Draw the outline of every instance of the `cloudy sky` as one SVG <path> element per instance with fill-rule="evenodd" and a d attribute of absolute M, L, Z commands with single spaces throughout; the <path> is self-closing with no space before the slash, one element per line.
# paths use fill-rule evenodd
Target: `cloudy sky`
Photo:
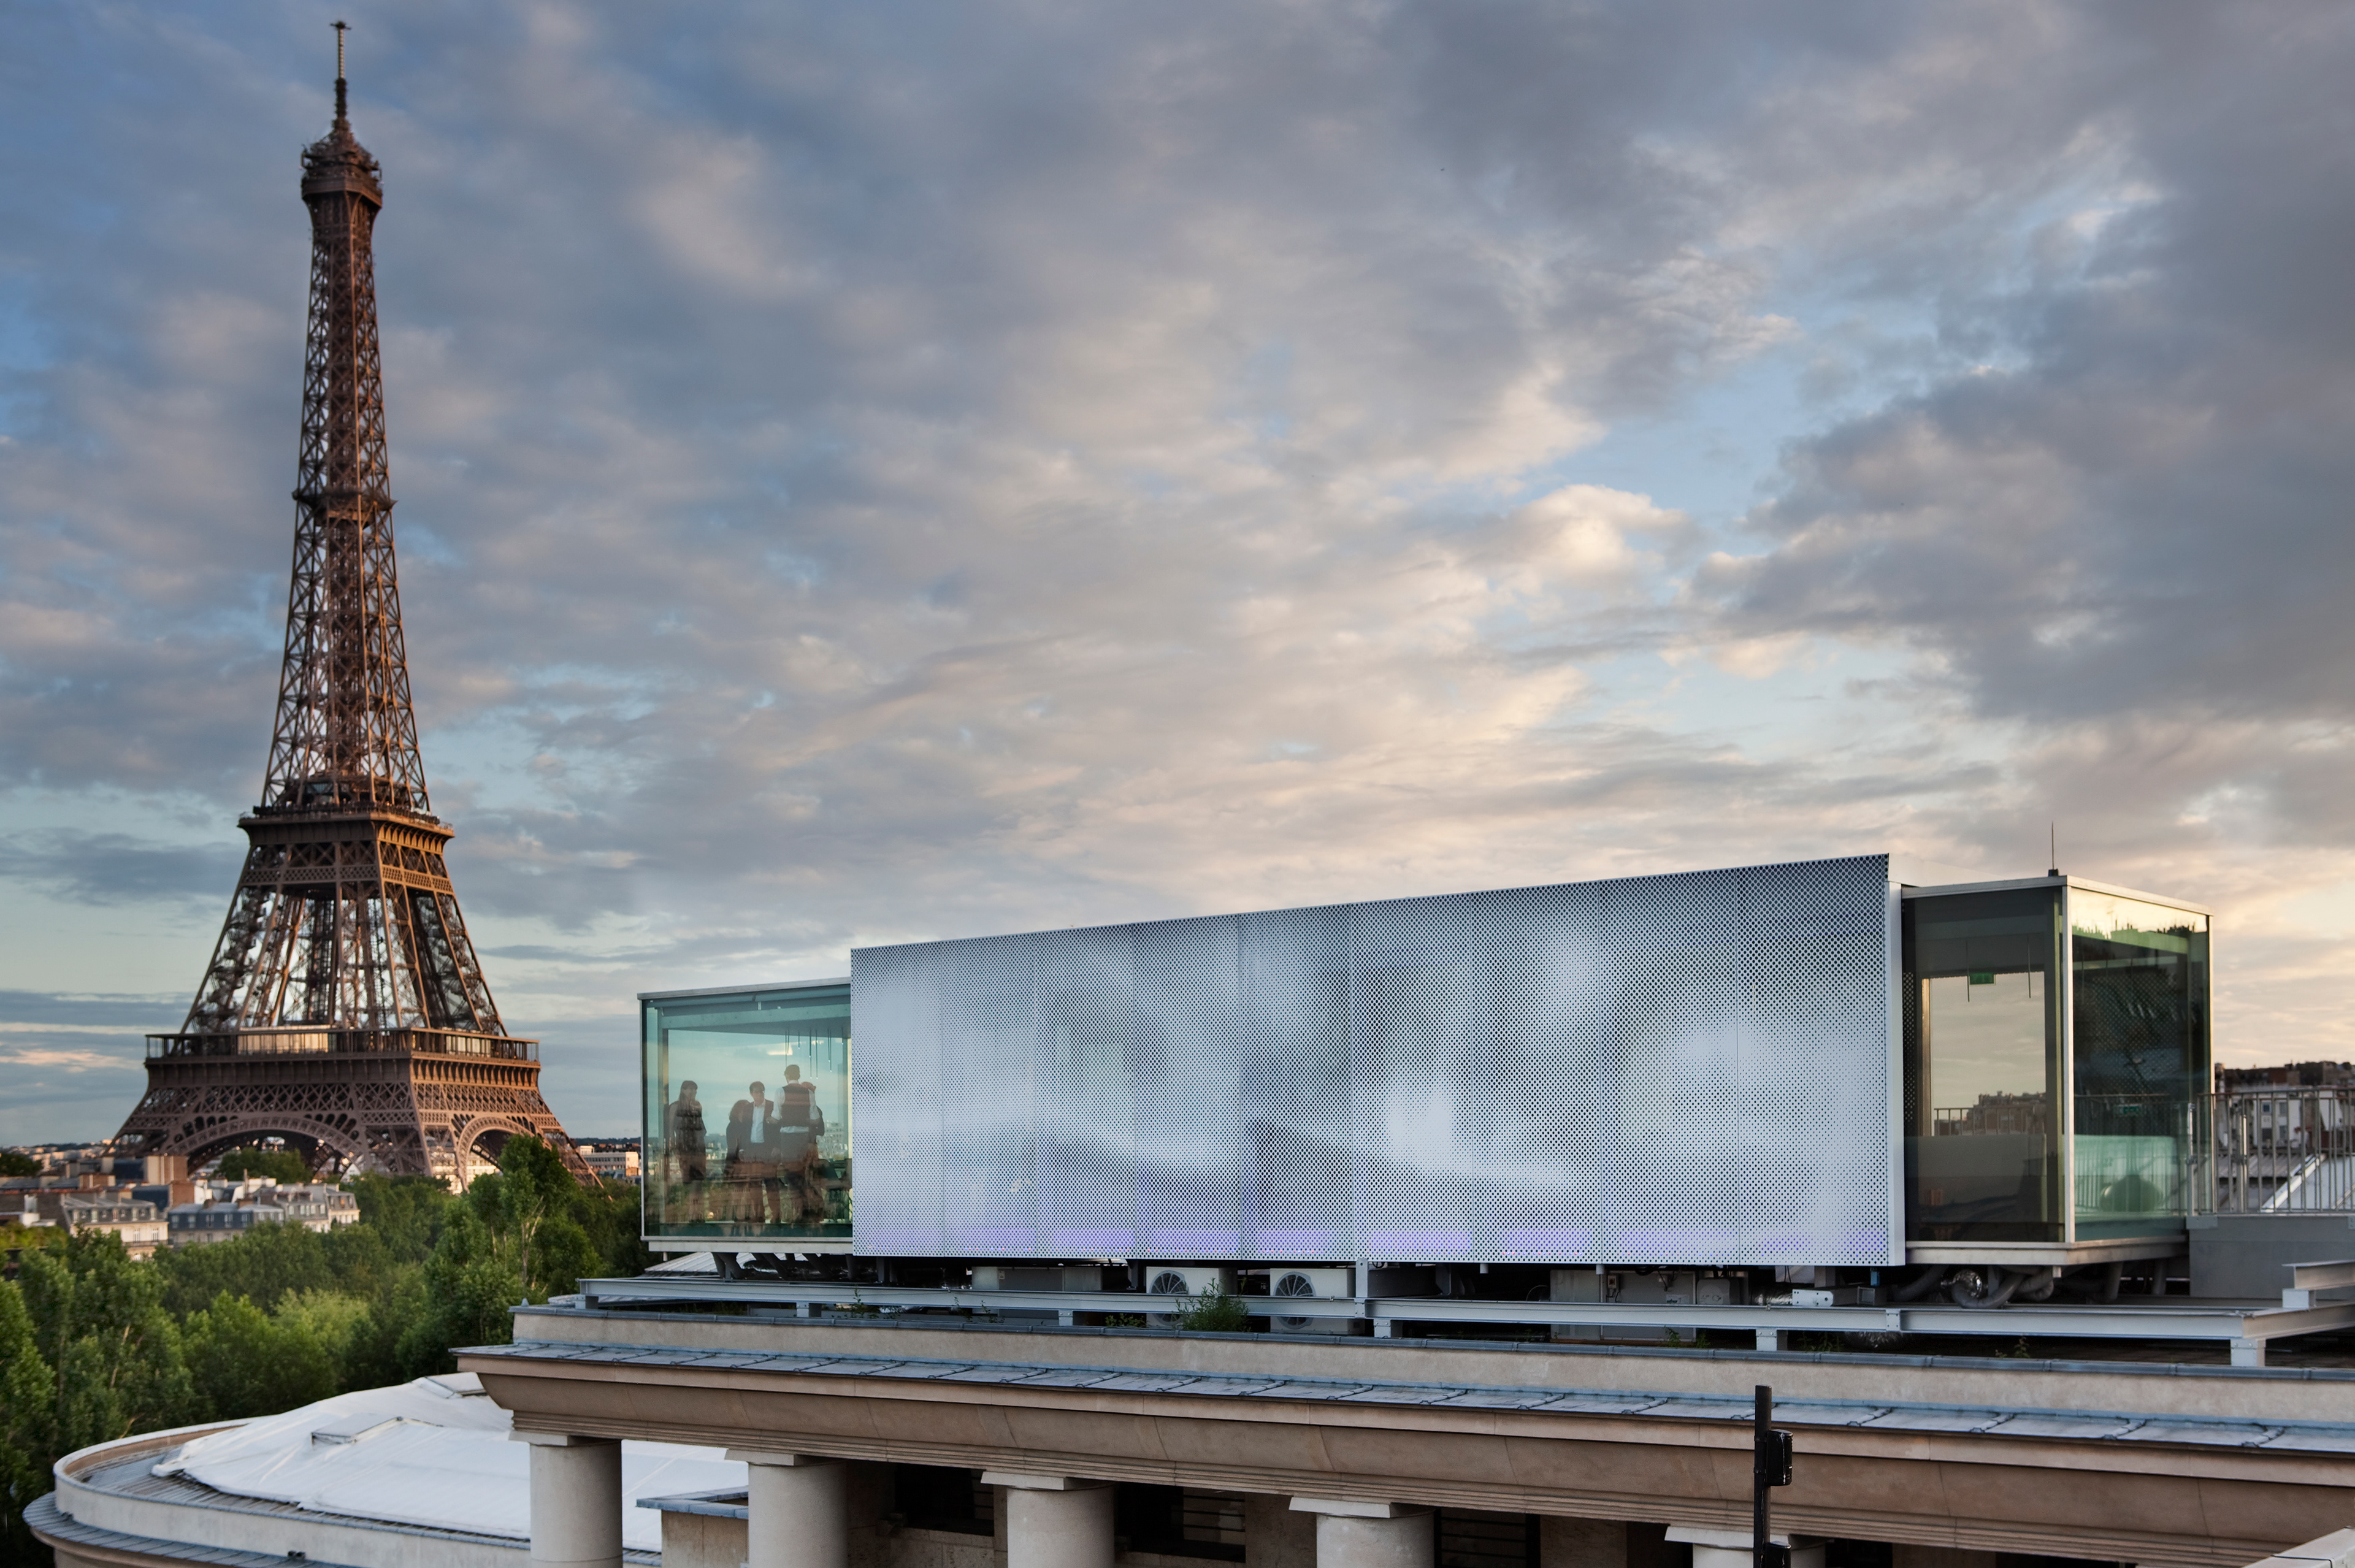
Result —
<path fill-rule="evenodd" d="M 265 755 L 284 613 L 308 238 L 295 155 L 329 120 L 333 16 L 351 19 L 354 128 L 387 167 L 378 261 L 407 630 L 426 757 L 460 894 L 510 1026 L 543 1037 L 549 1098 L 577 1133 L 631 1129 L 635 991 L 841 973 L 858 944 L 1891 848 L 2017 874 L 2064 867 L 2220 909 L 2220 1060 L 2355 1056 L 2340 975 L 2355 956 L 2355 15 L 2344 4 L 1840 0 L 1732 5 L 1273 0 L 1134 8 L 1041 0 L 709 5 L 0 2 L 0 1141 L 107 1135 L 139 1093 L 139 1033 L 177 1027 L 225 912 Z"/>

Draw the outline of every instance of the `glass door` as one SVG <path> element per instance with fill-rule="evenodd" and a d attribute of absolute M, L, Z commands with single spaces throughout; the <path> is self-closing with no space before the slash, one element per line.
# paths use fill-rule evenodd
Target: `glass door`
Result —
<path fill-rule="evenodd" d="M 1908 1237 L 1915 1241 L 2059 1241 L 2062 1236 L 2060 1019 L 2053 986 L 2059 903 L 2057 886 L 1908 899 L 1905 909 Z"/>

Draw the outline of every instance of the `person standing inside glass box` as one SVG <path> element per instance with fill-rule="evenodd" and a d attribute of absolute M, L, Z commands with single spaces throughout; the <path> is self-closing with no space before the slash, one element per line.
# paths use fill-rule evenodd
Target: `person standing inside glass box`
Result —
<path fill-rule="evenodd" d="M 758 1223 L 769 1222 L 773 1203 L 778 1219 L 783 1218 L 775 1142 L 775 1104 L 766 1096 L 764 1083 L 755 1080 L 748 1087 L 748 1098 L 738 1103 L 741 1117 L 732 1115 L 726 1141 L 729 1178 L 740 1187 L 737 1218 Z"/>
<path fill-rule="evenodd" d="M 686 1207 L 680 1221 L 691 1223 L 701 1220 L 708 1168 L 707 1137 L 703 1109 L 698 1098 L 698 1084 L 692 1080 L 681 1083 L 679 1098 L 666 1108 L 665 1118 L 666 1136 L 669 1152 L 677 1160 L 676 1182 Z"/>
<path fill-rule="evenodd" d="M 824 1220 L 826 1203 L 818 1144 L 825 1132 L 826 1121 L 816 1104 L 814 1085 L 802 1080 L 799 1065 L 787 1065 L 779 1093 L 773 1139 L 780 1171 L 786 1179 L 788 1192 L 798 1212 L 793 1218 Z"/>

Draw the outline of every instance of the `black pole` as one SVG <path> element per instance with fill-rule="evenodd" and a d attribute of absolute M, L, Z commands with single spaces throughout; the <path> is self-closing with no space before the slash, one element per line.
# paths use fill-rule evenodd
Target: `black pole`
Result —
<path fill-rule="evenodd" d="M 1771 1419 L 1773 1397 L 1770 1385 L 1754 1386 L 1753 1449 L 1753 1568 L 1774 1568 L 1771 1541 L 1771 1495 L 1772 1477 L 1769 1467 L 1774 1445 Z"/>
<path fill-rule="evenodd" d="M 1773 1392 L 1768 1385 L 1754 1386 L 1753 1431 L 1753 1568 L 1789 1568 L 1789 1549 L 1772 1542 L 1771 1488 L 1792 1484 L 1793 1476 L 1793 1441 L 1790 1434 L 1771 1427 Z"/>

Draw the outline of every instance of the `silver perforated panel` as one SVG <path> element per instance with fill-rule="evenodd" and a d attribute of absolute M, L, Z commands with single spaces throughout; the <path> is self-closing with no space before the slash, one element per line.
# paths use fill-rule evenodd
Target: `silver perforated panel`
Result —
<path fill-rule="evenodd" d="M 1898 1261 L 1891 907 L 1886 857 L 1873 857 L 858 950 L 853 955 L 857 1251 L 868 1254 L 1874 1265 Z"/>

